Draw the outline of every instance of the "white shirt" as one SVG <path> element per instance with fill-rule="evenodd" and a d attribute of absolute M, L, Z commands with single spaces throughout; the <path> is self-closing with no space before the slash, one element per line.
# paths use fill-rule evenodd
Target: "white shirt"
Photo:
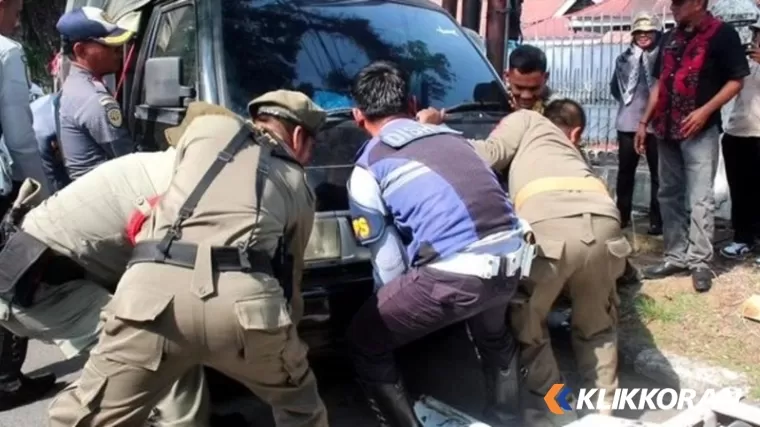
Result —
<path fill-rule="evenodd" d="M 760 65 L 754 61 L 750 60 L 750 74 L 744 80 L 744 84 L 742 89 L 735 99 L 728 118 L 725 122 L 724 131 L 732 136 L 743 137 L 760 137 Z"/>
<path fill-rule="evenodd" d="M 38 149 L 35 135 L 32 125 L 33 119 L 29 104 L 30 86 L 23 50 L 20 44 L 4 36 L 0 36 L 0 124 L 3 138 L 13 163 L 13 179 L 21 182 L 25 178 L 33 178 L 42 185 L 42 193 L 46 195 L 50 194 L 50 185 L 44 172 L 41 156 Z"/>

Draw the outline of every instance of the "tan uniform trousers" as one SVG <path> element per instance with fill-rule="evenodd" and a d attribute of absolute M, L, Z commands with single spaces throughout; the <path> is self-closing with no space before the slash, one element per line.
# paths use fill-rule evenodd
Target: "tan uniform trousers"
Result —
<path fill-rule="evenodd" d="M 617 329 L 619 300 L 616 290 L 616 279 L 622 275 L 627 257 L 631 252 L 630 245 L 623 235 L 618 220 L 604 216 L 585 214 L 574 217 L 551 219 L 532 224 L 539 248 L 538 255 L 533 264 L 529 280 L 525 281 L 523 288 L 511 309 L 511 321 L 514 332 L 521 344 L 521 362 L 526 371 L 525 385 L 529 392 L 542 398 L 554 384 L 562 382 L 560 371 L 552 350 L 547 325 L 547 318 L 555 302 L 563 291 L 572 302 L 571 332 L 573 348 L 577 363 L 577 371 L 583 378 L 582 387 L 607 389 L 610 397 L 618 385 L 617 366 Z"/>
<path fill-rule="evenodd" d="M 239 381 L 272 406 L 276 423 L 279 427 L 327 427 L 327 413 L 318 393 L 316 380 L 306 360 L 307 347 L 298 337 L 295 325 L 291 322 L 279 283 L 267 275 L 252 273 L 257 280 L 253 282 L 248 274 L 235 272 L 220 273 L 212 296 L 202 300 L 195 292 L 194 270 L 160 264 L 142 263 L 127 269 L 111 302 L 103 311 L 105 323 L 103 332 L 89 359 L 79 380 L 59 394 L 50 407 L 50 427 L 142 427 L 152 408 L 175 380 L 200 364 L 210 366 Z"/>
<path fill-rule="evenodd" d="M 28 337 L 55 344 L 62 352 L 66 358 L 72 358 L 89 351 L 96 343 L 103 326 L 99 321 L 101 310 L 111 299 L 111 294 L 102 287 L 88 280 L 75 280 L 59 286 L 48 286 L 43 284 L 36 294 L 35 306 L 25 308 L 0 302 L 0 324 L 20 336 Z M 208 395 L 203 369 L 199 367 L 189 371 L 166 392 L 160 402 L 156 404 L 152 426 L 159 427 L 202 427 L 208 425 L 209 409 Z"/>

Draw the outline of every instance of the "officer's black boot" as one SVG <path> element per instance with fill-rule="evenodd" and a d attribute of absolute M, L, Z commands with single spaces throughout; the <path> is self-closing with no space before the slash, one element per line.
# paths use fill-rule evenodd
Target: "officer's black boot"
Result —
<path fill-rule="evenodd" d="M 51 374 L 32 378 L 24 376 L 21 372 L 21 367 L 25 359 L 28 339 L 16 336 L 4 328 L 0 328 L 0 411 L 8 410 L 39 400 L 52 391 L 56 380 L 55 376 Z"/>
<path fill-rule="evenodd" d="M 412 400 L 408 395 L 401 381 L 396 383 L 370 384 L 366 383 L 362 384 L 368 400 L 369 405 L 379 421 L 381 427 L 423 427 L 414 412 Z"/>
<path fill-rule="evenodd" d="M 518 354 L 516 351 L 507 370 L 489 363 L 484 362 L 484 372 L 488 404 L 484 412 L 484 418 L 495 427 L 516 427 L 520 425 L 520 402 L 519 387 L 520 379 L 518 361 Z"/>

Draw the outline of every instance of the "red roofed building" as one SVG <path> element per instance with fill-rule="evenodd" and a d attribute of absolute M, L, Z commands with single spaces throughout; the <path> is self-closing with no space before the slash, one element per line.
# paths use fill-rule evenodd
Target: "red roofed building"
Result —
<path fill-rule="evenodd" d="M 537 30 L 544 31 L 555 32 L 559 31 L 564 26 L 558 21 L 553 21 L 556 18 L 560 18 L 567 14 L 580 9 L 589 5 L 593 5 L 595 0 L 524 0 L 522 7 L 522 11 L 521 20 L 523 29 L 530 27 L 548 20 L 552 20 L 552 23 L 543 25 L 532 30 L 535 34 Z M 485 37 L 486 15 L 488 0 L 482 0 L 480 27 L 479 33 Z M 458 5 L 456 18 L 458 22 L 462 22 L 462 0 L 459 0 Z M 436 4 L 442 6 L 442 0 L 431 0 Z M 570 31 L 569 26 L 563 25 Z"/>
<path fill-rule="evenodd" d="M 665 14 L 670 14 L 670 8 L 671 0 L 605 0 L 594 5 L 572 14 L 577 17 L 586 16 L 606 16 L 614 15 L 633 16 L 638 13 L 644 11 L 658 15 Z"/>
<path fill-rule="evenodd" d="M 589 38 L 593 34 L 600 36 L 610 31 L 628 31 L 633 17 L 640 12 L 645 11 L 656 15 L 667 28 L 674 25 L 670 11 L 671 0 L 523 0 L 521 21 L 524 39 L 546 39 Z M 485 36 L 486 16 L 488 0 L 482 0 L 480 29 L 479 33 Z M 459 1 L 456 19 L 461 23 L 462 17 L 462 0 Z M 441 0 L 430 0 L 437 4 L 441 6 Z M 710 0 L 711 5 L 720 0 Z"/>
<path fill-rule="evenodd" d="M 598 37 L 598 34 L 574 30 L 568 17 L 562 16 L 558 17 L 553 17 L 542 20 L 532 24 L 524 25 L 522 30 L 524 40 L 528 41 L 532 39 L 557 39 L 573 37 L 577 38 Z"/>

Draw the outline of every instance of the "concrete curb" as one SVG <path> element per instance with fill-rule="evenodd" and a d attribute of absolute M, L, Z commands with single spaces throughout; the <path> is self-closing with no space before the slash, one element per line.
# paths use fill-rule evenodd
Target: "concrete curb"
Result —
<path fill-rule="evenodd" d="M 691 359 L 666 351 L 662 351 L 641 343 L 631 342 L 620 342 L 619 347 L 619 353 L 621 362 L 633 368 L 635 372 L 667 387 L 693 389 L 699 394 L 703 393 L 708 389 L 719 389 L 727 387 L 737 387 L 747 394 L 751 388 L 751 383 L 745 374 L 703 362 Z"/>

